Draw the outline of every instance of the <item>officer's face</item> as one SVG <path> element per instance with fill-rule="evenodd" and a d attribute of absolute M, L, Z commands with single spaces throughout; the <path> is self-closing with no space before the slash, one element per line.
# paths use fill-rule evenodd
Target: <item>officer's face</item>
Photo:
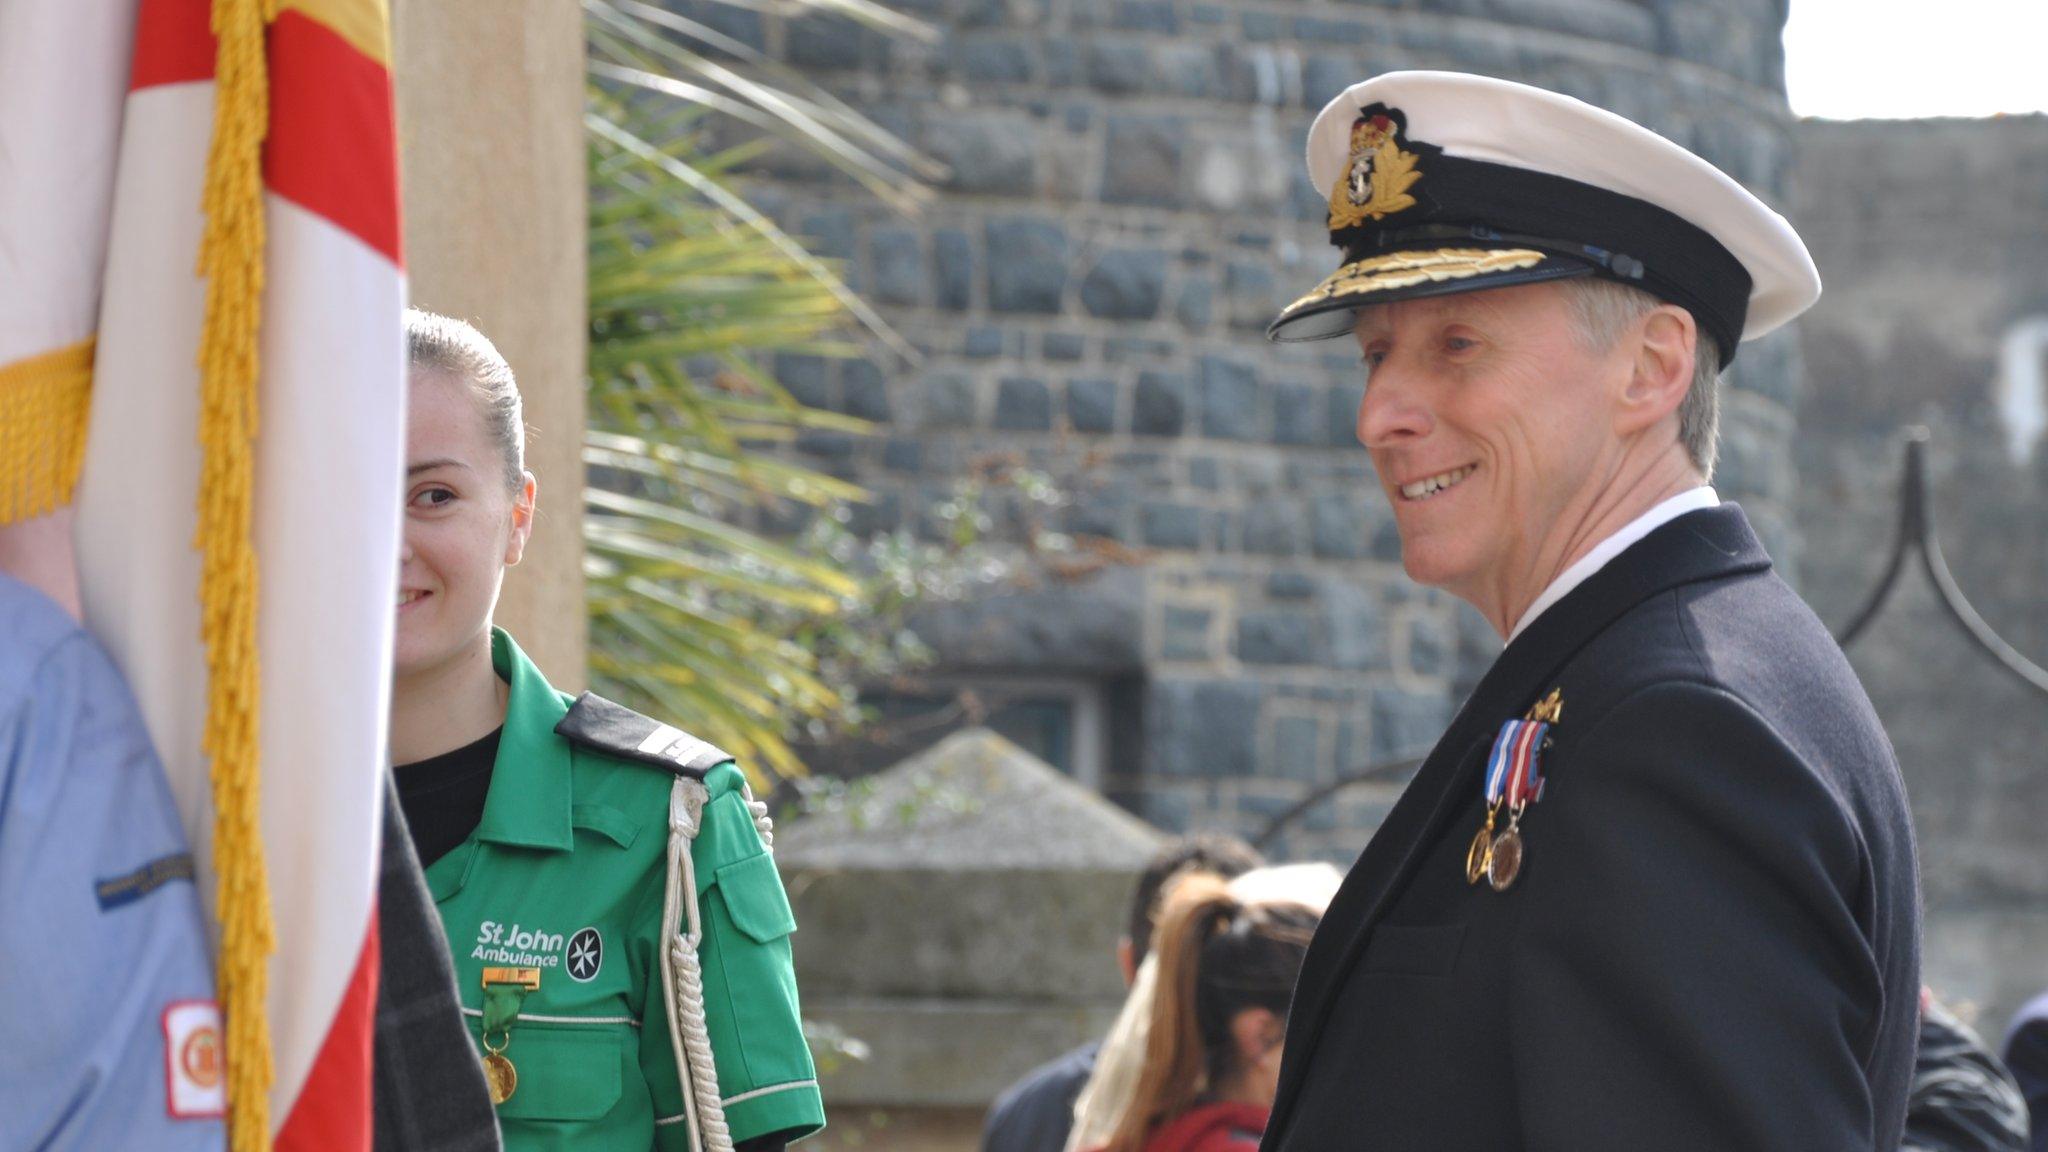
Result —
<path fill-rule="evenodd" d="M 518 563 L 531 523 L 535 484 L 528 473 L 517 491 L 508 486 L 503 455 L 491 439 L 473 389 L 441 372 L 414 370 L 409 377 L 407 472 L 397 614 L 395 670 L 399 678 L 438 667 L 488 644 L 488 627 L 506 565 Z"/>
<path fill-rule="evenodd" d="M 1605 469 L 1611 471 L 1621 448 L 1609 406 L 1617 378 L 1626 380 L 1626 354 L 1589 352 L 1577 336 L 1567 297 L 1555 286 L 1540 283 L 1361 308 L 1356 332 L 1369 376 L 1357 428 L 1395 513 L 1407 573 L 1418 582 L 1443 588 L 1481 607 L 1523 601 L 1553 575 L 1548 566 L 1576 542 L 1560 539 L 1586 519 Z"/>

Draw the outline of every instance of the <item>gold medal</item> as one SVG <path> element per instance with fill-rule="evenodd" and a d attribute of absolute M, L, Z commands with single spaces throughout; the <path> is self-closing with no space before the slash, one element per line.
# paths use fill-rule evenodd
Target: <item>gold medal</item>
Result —
<path fill-rule="evenodd" d="M 1523 844 L 1516 825 L 1512 824 L 1500 837 L 1493 841 L 1487 864 L 1487 879 L 1492 889 L 1497 892 L 1504 892 L 1515 882 L 1522 868 L 1524 856 Z"/>
<path fill-rule="evenodd" d="M 494 1106 L 504 1104 L 515 1091 L 518 1079 L 516 1069 L 510 1060 L 499 1053 L 493 1052 L 485 1056 L 482 1063 L 489 1090 L 490 1098 Z"/>
<path fill-rule="evenodd" d="M 1492 850 L 1492 838 L 1488 827 L 1483 827 L 1476 832 L 1469 846 L 1466 863 L 1466 878 L 1469 884 L 1476 884 L 1487 874 Z"/>

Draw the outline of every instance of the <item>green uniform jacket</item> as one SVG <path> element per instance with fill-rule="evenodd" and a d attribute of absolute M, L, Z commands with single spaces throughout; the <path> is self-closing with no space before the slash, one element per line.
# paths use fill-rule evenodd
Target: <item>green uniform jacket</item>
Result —
<path fill-rule="evenodd" d="M 683 1098 L 663 1003 L 660 951 L 672 771 L 573 744 L 553 731 L 570 707 L 502 630 L 493 630 L 495 671 L 511 686 L 506 717 L 482 819 L 470 837 L 426 871 L 450 943 L 463 1007 L 474 1039 L 480 1032 L 486 967 L 539 969 L 539 987 L 525 996 L 502 1053 L 517 1068 L 517 1089 L 498 1109 L 508 1152 L 548 1149 L 687 1149 Z M 777 1131 L 795 1138 L 823 1127 L 823 1109 L 810 1053 L 803 1039 L 789 937 L 796 925 L 776 868 L 746 806 L 739 767 L 726 759 L 704 777 L 709 796 L 693 855 L 704 933 L 701 949 L 707 1023 L 726 1115 L 735 1142 Z"/>

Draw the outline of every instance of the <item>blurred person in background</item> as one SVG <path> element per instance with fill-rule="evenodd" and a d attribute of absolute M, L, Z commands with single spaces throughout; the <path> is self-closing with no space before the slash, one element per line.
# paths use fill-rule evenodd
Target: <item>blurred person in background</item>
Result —
<path fill-rule="evenodd" d="M 2027 1152 L 2029 1145 L 2027 1104 L 2013 1076 L 1976 1033 L 1925 987 L 1921 996 L 1918 1050 L 1909 1095 L 1902 1152 Z"/>
<path fill-rule="evenodd" d="M 1029 1072 L 998 1096 L 985 1122 L 982 1152 L 1061 1152 L 1068 1140 L 1078 1096 L 1094 1070 L 1101 1041 L 1093 1040 Z M 1232 879 L 1264 864 L 1262 857 L 1240 838 L 1222 832 L 1198 832 L 1170 841 L 1146 864 L 1133 891 L 1125 932 L 1116 945 L 1116 959 L 1128 989 L 1147 955 L 1165 889 L 1172 883 L 1191 875 L 1208 875 Z"/>
<path fill-rule="evenodd" d="M 2032 1133 L 2031 1152 L 2048 1152 L 2048 994 L 2042 994 L 2021 1008 L 2008 1026 L 2003 1049 L 2004 1062 L 2020 1089 L 2030 1111 Z"/>

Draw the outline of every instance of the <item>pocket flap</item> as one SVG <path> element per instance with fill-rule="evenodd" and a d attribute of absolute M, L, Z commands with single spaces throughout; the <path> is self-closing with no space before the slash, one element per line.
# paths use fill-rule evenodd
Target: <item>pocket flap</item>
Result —
<path fill-rule="evenodd" d="M 764 943 L 789 935 L 797 926 L 771 853 L 761 853 L 718 868 L 714 881 L 736 926 L 756 943 Z"/>
<path fill-rule="evenodd" d="M 514 1024 L 504 1056 L 513 1063 L 518 1079 L 512 1095 L 497 1109 L 502 1116 L 521 1119 L 584 1121 L 602 1118 L 616 1106 L 622 1095 L 622 1065 L 625 1057 L 619 1037 L 606 1030 L 568 1031 Z"/>

